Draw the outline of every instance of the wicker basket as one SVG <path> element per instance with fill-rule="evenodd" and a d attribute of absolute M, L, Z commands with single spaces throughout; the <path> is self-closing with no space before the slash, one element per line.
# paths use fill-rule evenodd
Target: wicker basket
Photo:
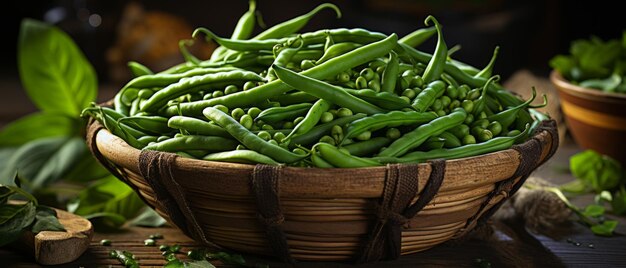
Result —
<path fill-rule="evenodd" d="M 136 190 L 144 200 L 162 216 L 198 242 L 248 253 L 277 256 L 286 261 L 301 260 L 323 261 L 356 260 L 363 262 L 396 258 L 401 255 L 422 251 L 449 240 L 460 237 L 490 217 L 503 201 L 517 190 L 532 171 L 552 156 L 559 144 L 555 121 L 544 121 L 529 140 L 510 149 L 474 157 L 446 161 L 440 160 L 421 164 L 349 169 L 328 169 L 284 167 L 213 162 L 182 158 L 170 153 L 137 150 L 106 130 L 93 119 L 88 126 L 87 141 L 93 153 L 103 165 Z"/>

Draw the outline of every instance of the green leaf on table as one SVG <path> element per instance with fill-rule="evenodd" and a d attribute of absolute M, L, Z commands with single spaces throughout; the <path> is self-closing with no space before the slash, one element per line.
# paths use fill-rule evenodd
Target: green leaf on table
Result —
<path fill-rule="evenodd" d="M 626 213 L 626 190 L 623 185 L 618 192 L 616 191 L 611 201 L 612 211 L 614 214 L 619 215 L 625 215 Z"/>
<path fill-rule="evenodd" d="M 14 121 L 5 127 L 0 132 L 0 147 L 15 146 L 22 145 L 33 140 L 46 137 L 73 136 L 78 134 L 79 126 L 79 120 L 63 114 L 58 114 L 37 112 L 26 116 Z"/>
<path fill-rule="evenodd" d="M 609 220 L 602 222 L 602 223 L 591 226 L 591 229 L 594 234 L 604 236 L 611 236 L 613 233 L 618 224 L 618 221 L 614 220 Z"/>
<path fill-rule="evenodd" d="M 32 19 L 23 19 L 18 40 L 18 62 L 21 80 L 24 87 L 29 96 L 38 108 L 45 112 L 59 113 L 74 117 L 78 117 L 83 109 L 96 99 L 97 91 L 97 84 L 95 71 L 78 47 L 68 35 L 54 26 Z"/>
<path fill-rule="evenodd" d="M 27 180 L 27 189 L 34 190 L 59 179 L 66 173 L 73 168 L 76 162 L 80 160 L 87 150 L 84 140 L 78 137 L 53 137 L 47 138 L 37 139 L 22 146 L 13 154 L 6 165 L 4 170 L 0 171 L 0 184 L 13 185 L 13 181 L 8 181 L 8 178 L 13 178 L 18 171 L 20 176 Z"/>
<path fill-rule="evenodd" d="M 95 183 L 90 186 L 79 193 L 78 197 L 73 202 L 68 205 L 68 211 L 82 216 L 91 215 L 98 213 L 110 213 L 120 215 L 125 219 L 129 219 L 137 216 L 139 212 L 145 205 L 133 189 L 112 175 L 94 182 Z M 110 221 L 116 225 L 109 227 L 121 227 L 117 225 L 118 221 Z"/>
<path fill-rule="evenodd" d="M 573 181 L 563 184 L 559 186 L 559 189 L 565 192 L 576 194 L 580 194 L 588 192 L 592 189 L 586 185 L 583 181 L 579 180 L 573 180 Z"/>
<path fill-rule="evenodd" d="M 151 208 L 146 206 L 139 215 L 129 221 L 129 224 L 136 226 L 153 227 L 158 227 L 162 226 L 167 223 L 166 220 L 161 217 L 155 210 Z"/>
<path fill-rule="evenodd" d="M 584 209 L 583 213 L 585 216 L 592 217 L 598 217 L 604 214 L 605 210 L 606 209 L 602 206 L 598 205 L 589 205 Z"/>
<path fill-rule="evenodd" d="M 35 206 L 31 201 L 19 206 L 19 208 L 16 213 L 12 214 L 13 216 L 0 225 L 0 247 L 8 244 L 14 241 L 19 238 L 24 228 L 25 228 L 32 224 L 34 217 L 36 211 Z M 1 207 L 0 206 L 0 210 L 4 210 L 9 205 L 5 205 Z M 0 214 L 5 214 L 5 211 Z"/>
<path fill-rule="evenodd" d="M 44 206 L 38 206 L 36 210 L 35 218 L 35 222 L 31 229 L 32 233 L 38 233 L 42 231 L 65 231 L 64 227 L 58 220 L 56 211 L 54 209 Z"/>
<path fill-rule="evenodd" d="M 593 188 L 596 192 L 600 192 L 604 190 L 610 190 L 615 188 L 621 184 L 623 180 L 623 172 L 619 162 L 605 155 L 599 154 L 591 150 L 587 150 L 570 157 L 570 168 L 574 176 L 582 181 L 587 185 Z"/>
<path fill-rule="evenodd" d="M 105 177 L 110 176 L 110 172 L 102 166 L 88 150 L 85 150 L 84 154 L 71 170 L 68 171 L 62 178 L 63 181 L 72 182 L 87 182 L 96 180 L 101 179 Z"/>

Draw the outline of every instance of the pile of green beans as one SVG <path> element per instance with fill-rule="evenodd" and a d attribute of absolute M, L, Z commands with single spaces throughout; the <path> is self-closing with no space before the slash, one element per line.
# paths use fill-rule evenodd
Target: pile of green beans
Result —
<path fill-rule="evenodd" d="M 172 152 L 184 157 L 224 162 L 328 168 L 343 168 L 377 166 L 392 163 L 422 162 L 437 158 L 450 159 L 473 156 L 506 149 L 527 139 L 539 120 L 546 119 L 531 109 L 547 105 L 546 96 L 541 104 L 533 105 L 536 95 L 534 88 L 532 98 L 523 101 L 498 85 L 499 76 L 492 74 L 499 48 L 495 48 L 493 57 L 482 70 L 450 58 L 440 23 L 432 16 L 426 17 L 425 24 L 432 27 L 419 29 L 401 39 L 395 34 L 388 35 L 361 29 L 329 29 L 303 33 L 298 33 L 319 11 L 332 10 L 341 18 L 341 12 L 335 5 L 326 3 L 305 14 L 278 24 L 254 36 L 256 3 L 252 0 L 249 9 L 238 22 L 230 38 L 220 37 L 205 28 L 197 28 L 192 37 L 214 41 L 220 45 L 209 59 L 201 60 L 190 54 L 185 47 L 189 40 L 181 40 L 181 52 L 187 61 L 160 72 L 154 72 L 134 61 L 129 65 L 136 76 L 115 95 L 113 108 L 94 106 L 84 110 L 83 114 L 99 121 L 110 131 L 137 149 Z M 414 48 L 435 36 L 438 43 L 432 55 Z"/>

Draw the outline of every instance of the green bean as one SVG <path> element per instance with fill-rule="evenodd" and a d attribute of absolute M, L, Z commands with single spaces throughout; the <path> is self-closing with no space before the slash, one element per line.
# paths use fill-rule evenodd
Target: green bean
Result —
<path fill-rule="evenodd" d="M 227 138 L 231 137 L 227 131 L 220 127 L 216 125 L 203 120 L 191 117 L 181 116 L 174 116 L 168 119 L 168 127 L 187 131 L 191 134 L 203 135 L 208 136 L 218 136 L 222 137 Z"/>
<path fill-rule="evenodd" d="M 363 46 L 347 53 L 329 60 L 308 70 L 302 72 L 301 75 L 317 79 L 328 79 L 334 77 L 338 73 L 346 70 L 366 63 L 371 60 L 386 54 L 397 45 L 397 36 L 393 34 L 388 37 L 380 41 Z M 281 95 L 292 88 L 278 79 L 271 82 L 255 88 L 218 98 L 188 103 L 184 103 L 180 105 L 180 112 L 184 114 L 195 115 L 199 113 L 206 107 L 222 104 L 228 107 L 242 107 L 271 97 Z M 169 115 L 177 115 L 179 112 L 178 107 L 169 107 L 165 113 Z"/>
<path fill-rule="evenodd" d="M 430 107 L 439 96 L 443 94 L 446 88 L 445 83 L 439 80 L 437 80 L 428 84 L 428 86 L 417 95 L 413 101 L 412 107 L 419 112 L 423 112 Z"/>
<path fill-rule="evenodd" d="M 155 73 L 147 67 L 146 66 L 134 61 L 129 61 L 128 64 L 127 64 L 132 73 L 134 77 L 139 77 L 147 75 L 151 75 Z"/>
<path fill-rule="evenodd" d="M 121 92 L 129 88 L 142 88 L 165 87 L 176 82 L 183 78 L 188 77 L 224 72 L 229 71 L 242 70 L 234 67 L 205 68 L 196 67 L 195 68 L 182 73 L 149 75 L 139 77 L 135 78 L 126 84 L 120 91 Z"/>
<path fill-rule="evenodd" d="M 200 33 L 204 34 L 207 41 L 213 40 L 221 46 L 234 51 L 248 51 L 271 50 L 275 45 L 280 44 L 286 42 L 289 38 L 273 39 L 266 39 L 262 40 L 258 39 L 254 40 L 240 40 L 224 38 L 217 35 L 203 26 L 195 29 L 191 37 L 196 38 Z M 228 55 L 228 53 L 225 58 L 234 54 Z"/>
<path fill-rule="evenodd" d="M 382 112 L 383 110 L 374 105 L 351 95 L 341 88 L 313 78 L 308 77 L 278 66 L 274 66 L 276 73 L 281 80 L 291 86 L 297 89 L 308 93 L 319 98 L 336 104 L 340 106 L 348 108 L 356 112 L 362 112 L 368 114 L 373 114 Z"/>
<path fill-rule="evenodd" d="M 310 108 L 304 119 L 295 126 L 291 133 L 290 133 L 280 142 L 285 142 L 287 143 L 293 138 L 301 135 L 308 132 L 318 123 L 323 113 L 327 111 L 330 107 L 331 103 L 323 99 L 320 99 Z"/>
<path fill-rule="evenodd" d="M 496 46 L 494 50 L 493 55 L 489 63 L 481 71 L 473 76 L 477 78 L 488 79 L 492 76 L 492 74 L 496 59 L 499 53 L 499 46 Z"/>
<path fill-rule="evenodd" d="M 410 132 L 404 135 L 400 138 L 396 140 L 385 149 L 380 152 L 379 156 L 401 156 L 410 150 L 419 146 L 427 139 L 432 136 L 440 135 L 444 131 L 462 123 L 467 115 L 465 111 L 461 109 L 457 109 L 448 115 L 437 118 L 427 124 L 422 125 Z"/>
<path fill-rule="evenodd" d="M 163 106 L 171 99 L 191 92 L 196 92 L 205 89 L 212 84 L 229 83 L 239 81 L 263 81 L 263 78 L 253 72 L 237 70 L 225 72 L 208 74 L 181 79 L 181 80 L 168 86 L 157 92 L 149 99 L 140 105 L 140 111 L 153 111 Z"/>
<path fill-rule="evenodd" d="M 399 63 L 397 54 L 391 50 L 387 65 L 382 75 L 382 79 L 381 90 L 385 92 L 393 93 L 396 86 L 396 82 L 398 77 L 399 71 Z"/>
<path fill-rule="evenodd" d="M 314 9 L 307 13 L 289 20 L 276 25 L 266 30 L 251 39 L 258 40 L 263 40 L 267 39 L 278 38 L 292 34 L 298 31 L 307 24 L 310 19 L 322 10 L 329 8 L 335 10 L 337 18 L 341 18 L 341 12 L 338 7 L 333 4 L 325 3 L 318 6 Z"/>
<path fill-rule="evenodd" d="M 314 166 L 320 168 L 334 168 L 334 166 L 323 159 L 315 149 L 314 147 L 313 150 L 311 152 L 311 161 L 313 165 Z"/>
<path fill-rule="evenodd" d="M 407 45 L 411 47 L 416 47 L 420 45 L 434 35 L 437 31 L 435 27 L 428 27 L 426 28 L 422 28 L 415 31 L 405 36 L 398 41 L 400 43 Z"/>
<path fill-rule="evenodd" d="M 459 138 L 455 135 L 448 131 L 444 131 L 438 136 L 444 139 L 444 147 L 447 148 L 452 148 L 461 146 L 461 142 Z"/>
<path fill-rule="evenodd" d="M 222 127 L 230 134 L 247 148 L 268 156 L 269 157 L 283 163 L 291 163 L 296 162 L 307 156 L 304 156 L 295 154 L 276 145 L 267 142 L 252 133 L 238 122 L 226 114 L 219 110 L 212 107 L 208 107 L 203 110 L 203 114 L 209 119 Z"/>
<path fill-rule="evenodd" d="M 191 150 L 199 150 L 218 151 L 233 150 L 239 144 L 234 140 L 221 137 L 216 137 L 196 135 L 184 135 L 182 136 L 169 139 L 146 146 L 144 149 L 149 150 L 153 150 L 169 152 L 173 152 Z"/>
<path fill-rule="evenodd" d="M 187 48 L 187 46 L 189 46 L 193 45 L 194 41 L 193 39 L 184 39 L 179 41 L 179 49 L 185 60 L 185 61 L 190 63 L 194 65 L 199 65 L 201 61 L 201 60 L 194 56 Z"/>
<path fill-rule="evenodd" d="M 305 113 L 314 105 L 310 103 L 301 103 L 299 104 L 294 104 L 289 106 L 279 107 L 275 107 L 267 109 L 261 112 L 254 120 L 262 120 L 266 122 L 275 123 L 287 119 L 292 119 Z"/>
<path fill-rule="evenodd" d="M 474 108 L 472 114 L 477 115 L 483 112 L 485 106 L 487 95 L 487 90 L 489 86 L 490 85 L 494 82 L 498 82 L 500 79 L 500 75 L 496 75 L 488 79 L 484 86 L 482 87 L 482 91 L 480 95 L 474 102 Z"/>
<path fill-rule="evenodd" d="M 304 43 L 299 35 L 293 43 L 300 41 L 298 47 L 290 47 L 290 44 L 286 44 L 286 46 L 278 45 L 274 46 L 273 51 L 275 58 L 273 65 L 284 67 L 287 65 L 300 50 L 303 47 Z"/>
<path fill-rule="evenodd" d="M 388 127 L 394 127 L 408 125 L 413 125 L 422 124 L 433 120 L 437 117 L 432 113 L 423 113 L 411 111 L 412 112 L 392 111 L 387 113 L 377 114 L 360 119 L 354 121 L 348 125 L 345 135 L 345 138 L 352 138 L 365 131 L 374 131 Z"/>
<path fill-rule="evenodd" d="M 428 16 L 425 20 L 426 27 L 432 21 L 435 25 L 438 35 L 438 39 L 435 51 L 426 68 L 422 77 L 425 83 L 429 83 L 434 81 L 439 78 L 444 71 L 444 66 L 446 65 L 447 53 L 447 47 L 442 34 L 441 26 L 437 20 L 432 16 Z"/>
<path fill-rule="evenodd" d="M 319 140 L 323 136 L 327 134 L 332 128 L 333 126 L 337 125 L 342 126 L 355 120 L 363 118 L 367 115 L 364 114 L 356 114 L 351 116 L 339 118 L 327 123 L 322 124 L 318 125 L 313 128 L 308 132 L 299 136 L 293 138 L 289 144 L 290 147 L 294 147 L 297 145 L 307 145 L 312 144 Z"/>
<path fill-rule="evenodd" d="M 343 146 L 342 148 L 346 149 L 351 155 L 358 156 L 366 156 L 374 154 L 378 152 L 382 148 L 390 144 L 392 140 L 386 137 L 375 137 L 368 140 L 357 142 Z"/>
<path fill-rule="evenodd" d="M 342 89 L 349 93 L 349 94 L 364 100 L 375 105 L 384 109 L 393 110 L 399 110 L 403 108 L 412 108 L 412 106 L 408 103 L 396 95 L 392 93 L 386 92 L 376 92 L 372 90 L 368 89 L 363 89 L 359 90 L 344 88 Z"/>
<path fill-rule="evenodd" d="M 234 150 L 230 151 L 220 152 L 208 154 L 202 158 L 203 160 L 223 162 L 229 162 L 251 164 L 257 164 L 278 165 L 280 164 L 273 159 L 267 156 L 252 150 Z"/>
<path fill-rule="evenodd" d="M 341 43 L 337 43 L 329 47 L 324 53 L 317 61 L 317 65 L 318 64 L 322 63 L 330 59 L 335 57 L 346 53 L 362 46 L 362 44 L 350 42 L 343 42 Z"/>
<path fill-rule="evenodd" d="M 367 167 L 378 166 L 382 165 L 379 162 L 355 156 L 353 156 L 338 149 L 334 146 L 326 143 L 317 143 L 313 148 L 317 150 L 322 158 L 327 162 L 333 166 L 341 168 L 350 168 Z"/>
<path fill-rule="evenodd" d="M 251 35 L 254 29 L 255 24 L 256 20 L 256 0 L 249 0 L 249 10 L 244 13 L 240 18 L 231 36 L 231 39 L 239 40 L 244 39 L 248 39 Z"/>
<path fill-rule="evenodd" d="M 283 105 L 288 105 L 306 103 L 310 103 L 318 100 L 319 99 L 305 92 L 299 91 L 298 92 L 283 94 L 271 98 L 270 100 L 278 102 L 282 104 Z"/>
<path fill-rule="evenodd" d="M 163 117 L 159 116 L 131 116 L 129 117 L 123 117 L 118 119 L 118 123 L 132 126 L 134 128 L 150 133 L 156 134 L 169 133 L 174 130 L 168 127 L 168 118 Z"/>
<path fill-rule="evenodd" d="M 514 107 L 508 109 L 501 112 L 488 117 L 487 119 L 490 121 L 496 121 L 500 122 L 503 130 L 507 130 L 510 125 L 515 121 L 518 115 L 519 111 L 528 108 L 539 108 L 545 106 L 547 103 L 547 98 L 545 94 L 543 95 L 544 101 L 541 105 L 530 105 L 534 100 L 536 96 L 536 89 L 532 86 L 532 96 L 526 101 Z"/>

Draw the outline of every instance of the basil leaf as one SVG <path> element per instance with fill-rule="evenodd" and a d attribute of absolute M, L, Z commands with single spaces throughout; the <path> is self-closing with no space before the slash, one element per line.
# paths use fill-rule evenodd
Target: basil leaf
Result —
<path fill-rule="evenodd" d="M 64 226 L 58 221 L 57 214 L 55 210 L 51 208 L 43 206 L 38 206 L 36 210 L 35 218 L 35 222 L 31 229 L 32 233 L 38 233 L 42 231 L 65 231 Z"/>
<path fill-rule="evenodd" d="M 582 181 L 589 186 L 593 188 L 595 192 L 600 192 L 604 190 L 610 190 L 615 188 L 622 183 L 622 170 L 619 162 L 607 156 L 599 154 L 591 150 L 587 150 L 570 157 L 570 168 L 574 176 Z"/>
<path fill-rule="evenodd" d="M 145 205 L 143 202 L 131 188 L 123 182 L 113 176 L 109 176 L 99 180 L 89 187 L 81 191 L 78 196 L 71 205 L 68 205 L 68 211 L 72 212 L 79 215 L 91 215 L 102 212 L 117 214 L 126 219 L 135 217 Z"/>
<path fill-rule="evenodd" d="M 19 238 L 24 228 L 28 226 L 33 223 L 35 212 L 35 206 L 32 202 L 28 202 L 15 214 L 8 220 L 2 224 L 0 224 L 0 247 L 8 244 L 14 241 Z M 6 205 L 1 207 L 4 208 Z"/>
<path fill-rule="evenodd" d="M 69 182 L 85 182 L 92 181 L 106 177 L 110 175 L 109 171 L 102 166 L 91 154 L 87 149 L 81 158 L 68 173 L 63 176 L 62 179 Z"/>
<path fill-rule="evenodd" d="M 0 147 L 11 146 L 18 146 L 39 138 L 77 135 L 79 128 L 79 122 L 76 118 L 68 117 L 67 115 L 59 114 L 45 113 L 37 112 L 21 118 L 4 127 L 0 133 Z"/>
<path fill-rule="evenodd" d="M 591 226 L 591 229 L 594 234 L 604 236 L 611 236 L 616 227 L 617 227 L 618 221 L 614 220 L 609 220 L 602 222 L 602 223 Z"/>
<path fill-rule="evenodd" d="M 138 216 L 133 219 L 131 219 L 128 223 L 134 226 L 154 227 L 158 227 L 162 226 L 167 223 L 166 220 L 161 217 L 156 211 L 151 208 L 146 206 Z"/>
<path fill-rule="evenodd" d="M 214 268 L 216 267 L 206 260 L 197 260 L 193 261 L 187 262 L 184 263 L 184 267 L 191 268 Z"/>
<path fill-rule="evenodd" d="M 584 215 L 590 217 L 598 217 L 604 214 L 605 210 L 606 209 L 602 206 L 598 205 L 588 205 L 583 212 Z"/>
<path fill-rule="evenodd" d="M 3 185 L 0 185 L 0 205 L 5 205 L 3 204 L 7 203 L 8 197 L 15 193 L 14 192 L 11 188 Z"/>
<path fill-rule="evenodd" d="M 25 207 L 27 203 L 23 203 L 25 204 L 4 204 L 4 205 L 0 207 L 0 225 L 3 224 L 11 219 L 16 215 L 21 212 L 24 207 Z"/>
<path fill-rule="evenodd" d="M 13 155 L 2 172 L 0 172 L 0 184 L 10 185 L 14 184 L 6 178 L 12 178 L 15 173 L 19 171 L 20 177 L 28 179 L 29 184 L 25 187 L 34 190 L 44 185 L 57 180 L 70 170 L 78 160 L 80 160 L 87 150 L 84 140 L 78 137 L 55 137 L 38 139 L 21 146 Z"/>
<path fill-rule="evenodd" d="M 55 27 L 33 19 L 23 19 L 21 26 L 18 43 L 18 62 L 21 80 L 28 95 L 38 108 L 45 112 L 59 113 L 74 117 L 79 116 L 82 109 L 86 107 L 96 99 L 97 89 L 97 84 L 95 71 L 83 54 L 68 35 Z"/>
<path fill-rule="evenodd" d="M 5 148 L 0 148 L 0 175 L 6 174 L 4 172 L 9 165 L 12 157 L 16 151 L 17 151 L 18 147 L 9 147 Z M 6 177 L 0 178 L 0 184 L 13 184 L 11 183 L 9 178 L 14 177 L 14 172 L 11 173 L 9 177 Z"/>

